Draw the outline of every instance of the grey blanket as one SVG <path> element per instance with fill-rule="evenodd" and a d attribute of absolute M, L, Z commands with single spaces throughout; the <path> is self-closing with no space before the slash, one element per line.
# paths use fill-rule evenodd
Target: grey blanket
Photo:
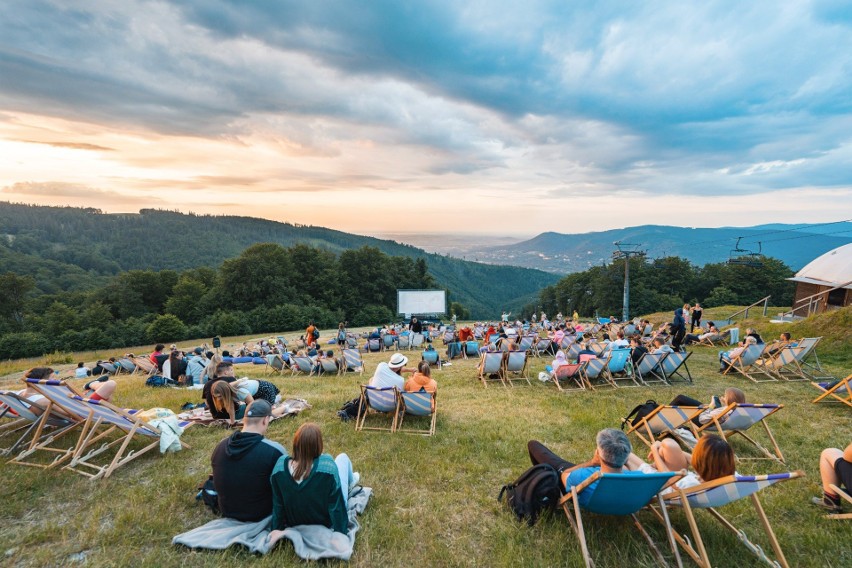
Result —
<path fill-rule="evenodd" d="M 355 537 L 360 527 L 357 517 L 366 507 L 372 492 L 371 488 L 356 486 L 350 493 L 348 500 L 348 509 L 349 521 L 347 534 L 335 533 L 332 529 L 317 525 L 301 525 L 285 529 L 284 537 L 292 541 L 295 552 L 300 558 L 311 560 L 326 558 L 349 560 L 354 550 Z M 267 554 L 270 550 L 267 540 L 271 527 L 271 516 L 257 522 L 243 522 L 226 518 L 216 519 L 200 527 L 178 535 L 173 538 L 172 543 L 194 548 L 222 550 L 234 545 L 242 545 L 254 553 Z"/>

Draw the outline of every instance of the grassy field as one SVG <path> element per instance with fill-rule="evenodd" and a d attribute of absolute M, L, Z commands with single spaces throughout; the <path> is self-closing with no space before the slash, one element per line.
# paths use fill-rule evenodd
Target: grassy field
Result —
<path fill-rule="evenodd" d="M 692 386 L 608 389 L 585 393 L 559 394 L 551 383 L 508 389 L 494 385 L 485 390 L 475 378 L 475 361 L 459 360 L 435 374 L 439 384 L 437 433 L 433 438 L 378 432 L 355 433 L 353 424 L 340 422 L 335 413 L 343 402 L 356 396 L 358 386 L 388 354 L 365 356 L 368 371 L 363 378 L 350 374 L 340 377 L 274 377 L 284 396 L 306 398 L 314 407 L 296 417 L 273 422 L 268 435 L 290 448 L 293 433 L 302 422 L 313 421 L 323 426 L 326 451 L 333 454 L 346 451 L 374 496 L 361 519 L 352 566 L 580 566 L 582 561 L 577 542 L 563 514 L 547 515 L 533 528 L 518 524 L 496 497 L 500 487 L 527 469 L 526 441 L 537 438 L 568 459 L 578 461 L 592 456 L 595 432 L 604 427 L 618 427 L 622 415 L 647 398 L 666 403 L 680 392 L 705 401 L 731 384 L 743 388 L 750 402 L 783 403 L 786 407 L 769 420 L 787 459 L 787 467 L 771 462 L 742 462 L 737 470 L 746 474 L 802 469 L 808 477 L 773 486 L 760 496 L 791 566 L 852 566 L 849 522 L 829 521 L 808 500 L 819 493 L 818 455 L 823 447 L 848 445 L 852 436 L 852 414 L 846 406 L 809 404 L 818 391 L 804 382 L 754 384 L 740 377 L 725 378 L 716 373 L 716 349 L 696 348 L 688 363 L 696 383 Z M 47 471 L 1 463 L 4 494 L 0 515 L 0 553 L 6 566 L 92 565 L 97 566 L 216 566 L 248 563 L 254 566 L 292 565 L 300 561 L 287 544 L 263 558 L 235 549 L 222 552 L 196 552 L 170 545 L 172 536 L 209 521 L 212 517 L 194 498 L 196 485 L 209 473 L 211 449 L 229 433 L 223 429 L 192 427 L 183 437 L 192 449 L 175 454 L 145 456 L 118 471 L 109 479 L 94 483 L 69 471 Z M 655 564 L 642 539 L 626 520 L 591 516 L 586 519 L 590 548 L 599 566 L 643 566 Z M 198 391 L 146 388 L 141 376 L 119 378 L 118 404 L 129 407 L 163 406 L 174 409 L 199 397 Z M 711 518 L 699 511 L 699 526 L 717 566 L 755 567 L 761 564 Z M 725 513 L 756 542 L 768 550 L 769 545 L 746 499 L 726 507 Z M 844 376 L 852 370 L 851 346 L 842 343 L 818 352 L 830 372 Z M 642 518 L 664 551 L 663 533 L 647 513 Z M 238 376 L 260 377 L 263 367 L 238 366 Z M 758 455 L 740 440 L 733 440 L 735 451 L 744 456 Z M 34 362 L 8 362 L 2 372 L 15 373 Z M 772 337 L 782 329 L 756 319 L 765 336 Z M 528 374 L 534 378 L 547 361 L 533 358 Z M 674 511 L 673 522 L 682 533 L 687 529 L 684 516 Z M 420 354 L 411 351 L 407 356 L 416 361 Z"/>

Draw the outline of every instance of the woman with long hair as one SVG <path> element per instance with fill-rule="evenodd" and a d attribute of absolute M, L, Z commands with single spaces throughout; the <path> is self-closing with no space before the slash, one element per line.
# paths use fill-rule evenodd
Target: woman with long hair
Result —
<path fill-rule="evenodd" d="M 323 451 L 323 440 L 319 425 L 308 422 L 299 427 L 293 438 L 292 455 L 280 458 L 274 469 L 270 479 L 273 492 L 273 506 L 272 531 L 269 536 L 270 547 L 283 536 L 283 529 L 289 526 L 306 525 L 321 525 L 332 529 L 336 532 L 346 534 L 348 530 L 348 511 L 347 506 L 349 494 L 359 482 L 360 476 L 352 471 L 351 461 L 345 453 L 333 458 Z"/>
<path fill-rule="evenodd" d="M 683 451 L 675 440 L 668 438 L 661 441 L 656 441 L 652 444 L 649 459 L 653 459 L 653 464 L 645 463 L 641 458 L 631 453 L 625 466 L 627 469 L 647 473 L 669 471 L 678 471 L 689 468 L 690 463 L 694 472 L 689 472 L 675 484 L 679 487 L 685 489 L 699 484 L 735 474 L 735 458 L 734 453 L 728 442 L 716 435 L 710 434 L 700 437 L 691 454 Z"/>

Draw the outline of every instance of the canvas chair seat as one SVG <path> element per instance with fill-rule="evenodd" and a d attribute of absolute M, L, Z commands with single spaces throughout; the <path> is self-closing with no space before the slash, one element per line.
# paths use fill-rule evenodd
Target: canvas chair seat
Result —
<path fill-rule="evenodd" d="M 628 347 L 610 350 L 608 354 L 605 371 L 607 379 L 614 387 L 624 386 L 641 386 L 634 376 L 631 357 L 631 349 Z M 619 385 L 619 381 L 627 382 L 627 385 Z"/>
<path fill-rule="evenodd" d="M 767 423 L 767 418 L 783 408 L 782 404 L 744 404 L 732 403 L 725 408 L 723 413 L 713 417 L 711 421 L 700 427 L 694 428 L 696 437 L 711 432 L 719 434 L 723 439 L 728 440 L 733 434 L 738 434 L 749 442 L 766 456 L 765 458 L 747 458 L 737 454 L 737 460 L 752 459 L 774 459 L 784 464 L 785 459 Z M 744 432 L 757 424 L 762 425 L 774 449 L 774 453 L 770 451 Z"/>
<path fill-rule="evenodd" d="M 642 357 L 637 364 L 635 370 L 640 380 L 646 385 L 658 382 L 666 385 L 669 384 L 662 366 L 665 359 L 669 356 L 669 352 L 654 352 L 656 353 L 647 352 Z"/>
<path fill-rule="evenodd" d="M 431 436 L 435 434 L 437 414 L 437 405 L 435 393 L 428 393 L 424 391 L 418 392 L 400 392 L 400 412 L 397 423 L 397 431 L 405 433 L 413 433 Z M 406 415 L 416 417 L 430 417 L 430 424 L 428 429 L 403 428 L 404 419 Z"/>
<path fill-rule="evenodd" d="M 667 436 L 673 436 L 678 442 L 684 443 L 676 431 L 681 428 L 690 428 L 693 419 L 699 416 L 705 407 L 669 406 L 659 406 L 654 410 L 628 429 L 627 434 L 635 434 L 650 448 L 653 442 L 662 439 Z"/>
<path fill-rule="evenodd" d="M 478 368 L 478 377 L 481 382 L 486 389 L 489 381 L 499 381 L 507 387 L 504 376 L 503 369 L 505 353 L 499 352 L 483 352 L 480 361 Z"/>
<path fill-rule="evenodd" d="M 550 377 L 556 385 L 559 391 L 586 390 L 587 384 L 583 376 L 584 363 L 568 363 L 559 366 L 550 373 Z M 564 381 L 575 386 L 563 388 L 561 383 Z M 591 384 L 587 388 L 592 389 Z"/>
<path fill-rule="evenodd" d="M 523 351 L 510 351 L 506 353 L 503 368 L 505 383 L 514 387 L 512 381 L 517 380 L 525 380 L 527 384 L 531 386 L 527 371 L 528 361 L 528 353 Z"/>
<path fill-rule="evenodd" d="M 361 385 L 361 395 L 358 415 L 356 419 L 356 431 L 371 430 L 388 431 L 392 433 L 396 431 L 397 423 L 401 401 L 399 390 L 395 387 L 386 387 L 380 388 L 367 385 Z M 375 426 L 365 427 L 367 415 L 380 415 L 390 416 L 391 422 L 388 427 Z"/>
<path fill-rule="evenodd" d="M 852 407 L 852 373 L 850 375 L 838 381 L 831 387 L 831 383 L 822 383 L 812 382 L 811 384 L 822 392 L 819 396 L 812 401 L 813 403 L 828 402 L 839 402 Z"/>
<path fill-rule="evenodd" d="M 357 348 L 347 348 L 343 350 L 344 364 L 342 368 L 342 372 L 356 372 L 360 374 L 363 374 L 365 368 L 364 363 L 360 353 Z"/>

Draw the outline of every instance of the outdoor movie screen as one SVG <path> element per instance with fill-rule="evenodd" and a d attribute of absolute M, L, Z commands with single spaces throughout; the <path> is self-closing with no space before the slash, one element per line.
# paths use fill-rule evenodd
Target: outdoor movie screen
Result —
<path fill-rule="evenodd" d="M 408 315 L 415 314 L 432 314 L 437 315 L 446 313 L 446 292 L 443 290 L 398 290 L 398 314 Z"/>

